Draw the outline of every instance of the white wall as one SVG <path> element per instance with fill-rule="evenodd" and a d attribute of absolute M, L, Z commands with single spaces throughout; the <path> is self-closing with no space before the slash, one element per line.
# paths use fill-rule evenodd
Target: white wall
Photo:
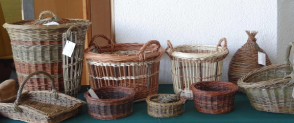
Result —
<path fill-rule="evenodd" d="M 116 42 L 118 43 L 135 42 L 144 43 L 152 39 L 158 40 L 165 49 L 167 45 L 166 40 L 170 39 L 174 46 L 186 44 L 205 44 L 216 45 L 220 38 L 226 37 L 228 41 L 228 46 L 230 53 L 224 61 L 223 78 L 222 80 L 227 81 L 227 77 L 228 65 L 233 55 L 247 40 L 247 36 L 244 30 L 256 30 L 260 32 L 257 35 L 258 43 L 268 54 L 273 63 L 277 63 L 277 1 L 275 0 L 114 0 L 115 28 Z M 170 68 L 170 61 L 166 54 L 162 57 L 160 72 L 160 83 L 172 83 Z"/>

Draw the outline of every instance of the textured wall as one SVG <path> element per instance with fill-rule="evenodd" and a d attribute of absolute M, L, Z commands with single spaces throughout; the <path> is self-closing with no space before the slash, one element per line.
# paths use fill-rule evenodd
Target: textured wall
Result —
<path fill-rule="evenodd" d="M 216 45 L 220 38 L 226 37 L 228 41 L 228 46 L 230 53 L 224 62 L 223 76 L 223 80 L 227 82 L 227 77 L 228 65 L 232 56 L 247 40 L 247 36 L 244 30 L 256 30 L 260 32 L 257 35 L 258 43 L 268 54 L 273 63 L 277 63 L 277 14 L 277 0 L 115 0 L 114 4 L 115 20 L 115 27 L 116 43 L 136 42 L 143 43 L 153 39 L 159 40 L 162 46 L 166 48 L 166 40 L 170 39 L 174 46 L 186 44 L 205 44 Z M 160 83 L 171 83 L 170 60 L 165 53 L 161 62 L 160 75 Z"/>

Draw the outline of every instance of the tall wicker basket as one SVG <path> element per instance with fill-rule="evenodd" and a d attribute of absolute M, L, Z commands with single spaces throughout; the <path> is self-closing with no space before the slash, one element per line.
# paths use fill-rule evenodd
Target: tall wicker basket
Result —
<path fill-rule="evenodd" d="M 144 44 L 132 43 L 126 43 L 114 44 L 110 39 L 103 35 L 97 35 L 92 38 L 88 48 L 84 52 L 84 56 L 87 62 L 91 88 L 99 88 L 109 86 L 122 86 L 132 88 L 134 88 L 136 93 L 134 99 L 136 101 L 144 101 L 147 96 L 152 94 L 156 94 L 158 90 L 158 84 L 159 70 L 160 60 L 162 55 L 164 51 L 159 42 L 155 40 L 152 40 Z M 97 38 L 103 38 L 107 40 L 109 44 L 101 46 L 99 46 L 93 41 Z"/>
<path fill-rule="evenodd" d="M 263 65 L 258 64 L 258 52 L 262 52 L 266 54 L 264 50 L 260 48 L 256 42 L 256 38 L 255 37 L 257 33 L 258 32 L 252 31 L 253 32 L 246 31 L 247 35 L 249 36 L 247 42 L 239 49 L 237 51 L 234 55 L 229 65 L 228 78 L 230 83 L 231 82 L 237 84 L 237 81 L 243 76 L 255 69 L 262 67 Z M 266 56 L 266 65 L 271 65 L 271 62 L 267 55 Z M 243 92 L 243 88 L 239 88 L 239 91 Z"/>
<path fill-rule="evenodd" d="M 168 40 L 168 46 L 166 52 L 169 56 L 171 60 L 171 69 L 174 88 L 175 93 L 182 91 L 181 97 L 182 96 L 188 99 L 193 99 L 193 94 L 190 88 L 191 84 L 198 82 L 205 81 L 220 81 L 222 73 L 223 59 L 228 55 L 229 51 L 227 48 L 227 42 L 225 38 L 222 38 L 216 46 L 210 45 L 183 45 L 173 48 L 172 44 Z M 224 40 L 224 46 L 221 48 L 221 44 Z"/>
<path fill-rule="evenodd" d="M 244 76 L 238 80 L 238 86 L 244 88 L 247 95 L 249 99 L 251 104 L 256 110 L 268 112 L 281 113 L 294 114 L 294 99 L 292 96 L 294 85 L 294 70 L 292 65 L 289 60 L 290 49 L 294 47 L 294 43 L 289 43 L 287 50 L 286 61 L 284 65 L 272 65 L 263 67 L 256 69 Z M 294 54 L 294 49 L 293 52 Z"/>
<path fill-rule="evenodd" d="M 19 84 L 31 73 L 38 71 L 45 71 L 52 75 L 56 89 L 61 92 L 64 92 L 62 60 L 62 33 L 66 32 L 71 25 L 78 25 L 82 32 L 78 39 L 80 40 L 84 40 L 88 26 L 92 23 L 87 20 L 75 19 L 60 19 L 56 17 L 56 15 L 49 11 L 45 11 L 40 14 L 39 19 L 34 21 L 30 20 L 26 20 L 14 22 L 6 23 L 2 27 L 6 28 L 10 37 L 13 54 L 14 61 L 17 73 Z M 33 91 L 40 90 L 52 90 L 49 79 L 41 75 L 36 75 L 29 79 L 28 81 L 24 88 L 24 89 Z M 62 23 L 58 25 L 42 25 L 43 22 L 49 22 L 52 21 L 56 21 Z M 43 19 L 42 16 L 47 13 L 54 15 L 52 18 L 47 18 Z"/>

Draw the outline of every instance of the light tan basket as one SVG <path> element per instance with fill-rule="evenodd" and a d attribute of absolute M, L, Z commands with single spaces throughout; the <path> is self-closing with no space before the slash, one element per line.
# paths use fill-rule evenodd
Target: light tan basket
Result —
<path fill-rule="evenodd" d="M 223 59 L 228 55 L 229 51 L 227 48 L 227 42 L 225 38 L 222 38 L 216 46 L 210 45 L 183 45 L 173 48 L 172 44 L 167 40 L 168 46 L 166 52 L 169 56 L 171 60 L 171 69 L 174 88 L 175 93 L 182 91 L 181 96 L 182 96 L 188 99 L 193 99 L 193 94 L 190 88 L 191 84 L 198 82 L 205 81 L 220 81 L 222 73 Z M 221 44 L 224 40 L 224 44 L 222 48 Z"/>

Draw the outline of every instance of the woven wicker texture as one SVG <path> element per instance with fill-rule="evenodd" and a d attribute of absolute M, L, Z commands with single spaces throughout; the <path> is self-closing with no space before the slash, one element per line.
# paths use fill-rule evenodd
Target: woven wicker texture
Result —
<path fill-rule="evenodd" d="M 249 99 L 251 104 L 256 110 L 269 112 L 280 113 L 294 114 L 294 99 L 292 96 L 294 86 L 293 65 L 290 65 L 289 57 L 291 46 L 293 49 L 294 43 L 290 43 L 287 48 L 286 63 L 283 65 L 272 65 L 263 67 L 255 70 L 251 72 L 239 79 L 238 84 L 239 87 L 243 87 Z"/>
<path fill-rule="evenodd" d="M 221 79 L 223 63 L 223 59 L 228 55 L 229 51 L 227 48 L 227 42 L 225 38 L 222 38 L 216 46 L 208 45 L 183 45 L 173 48 L 172 44 L 168 40 L 168 46 L 166 52 L 169 56 L 171 60 L 171 70 L 174 88 L 174 93 L 182 92 L 181 96 L 182 96 L 188 99 L 192 99 L 193 97 L 192 91 L 189 89 L 191 84 L 194 83 L 204 81 L 217 81 Z M 225 45 L 221 46 L 221 44 L 223 41 Z"/>
<path fill-rule="evenodd" d="M 133 110 L 133 101 L 135 93 L 134 89 L 133 88 L 121 87 L 103 87 L 98 89 L 94 89 L 94 91 L 97 95 L 99 99 L 91 97 L 88 92 L 84 93 L 84 97 L 86 98 L 88 105 L 88 113 L 94 118 L 104 120 L 108 120 L 119 119 L 127 116 L 131 114 Z"/>
<path fill-rule="evenodd" d="M 57 91 L 64 92 L 63 74 L 62 61 L 62 33 L 66 32 L 70 26 L 78 24 L 78 26 L 82 32 L 81 36 L 78 37 L 78 40 L 83 41 L 85 40 L 86 31 L 91 23 L 87 20 L 75 19 L 69 19 L 69 22 L 65 24 L 55 25 L 26 25 L 27 22 L 31 22 L 33 20 L 26 20 L 8 23 L 4 23 L 3 27 L 6 28 L 10 37 L 14 61 L 18 77 L 20 83 L 31 73 L 38 71 L 45 71 L 52 75 Z M 23 87 L 27 90 L 51 90 L 50 81 L 46 77 L 38 75 L 27 81 L 29 82 Z M 40 16 L 43 14 L 41 12 Z"/>
<path fill-rule="evenodd" d="M 185 99 L 181 97 L 181 98 L 174 102 L 164 103 L 160 103 L 158 102 L 158 98 L 161 96 L 169 96 L 172 94 L 154 94 L 156 95 L 152 95 L 148 96 L 146 100 L 147 104 L 147 113 L 151 116 L 160 118 L 167 117 L 175 117 L 181 115 L 183 112 L 183 104 L 185 101 Z"/>
<path fill-rule="evenodd" d="M 230 83 L 231 82 L 237 84 L 237 81 L 243 76 L 255 69 L 262 67 L 263 65 L 258 64 L 258 52 L 262 52 L 266 54 L 264 50 L 260 48 L 258 44 L 256 43 L 256 39 L 255 37 L 257 33 L 256 31 L 251 31 L 253 32 L 247 31 L 246 31 L 248 38 L 247 42 L 240 48 L 239 48 L 233 56 L 231 61 L 229 65 L 228 78 Z M 267 55 L 266 56 L 266 65 L 271 65 L 271 62 Z M 242 88 L 239 88 L 239 91 L 244 92 Z"/>
<path fill-rule="evenodd" d="M 78 37 L 83 37 L 82 34 L 82 32 L 78 26 L 74 25 L 67 30 L 67 32 L 63 33 L 63 45 L 62 43 L 63 49 L 67 41 L 70 41 L 75 43 L 76 45 L 71 57 L 69 57 L 65 55 L 63 55 L 63 74 L 64 84 L 65 94 L 67 94 L 71 96 L 77 97 L 78 91 L 80 90 L 82 74 L 83 66 L 83 53 L 85 41 L 85 37 L 84 39 Z"/>
<path fill-rule="evenodd" d="M 15 120 L 20 120 L 25 122 L 46 123 L 54 123 L 59 122 L 68 118 L 74 116 L 82 110 L 82 106 L 86 104 L 86 103 L 80 100 L 70 96 L 57 92 L 54 87 L 53 82 L 53 78 L 47 73 L 42 71 L 38 71 L 29 75 L 24 81 L 19 88 L 17 96 L 15 96 L 0 102 L 0 114 L 3 116 L 8 117 Z M 35 76 L 35 74 L 40 74 L 40 73 L 44 74 L 51 81 L 52 87 L 52 92 L 46 91 L 33 91 L 27 92 L 22 93 L 25 83 L 30 79 L 28 78 Z"/>
<path fill-rule="evenodd" d="M 159 66 L 161 57 L 164 51 L 159 42 L 155 40 L 151 40 L 144 44 L 132 43 L 125 43 L 115 44 L 108 38 L 104 35 L 97 35 L 92 38 L 88 48 L 84 50 L 84 56 L 87 62 L 89 69 L 89 75 L 91 88 L 98 88 L 110 86 L 120 86 L 134 88 L 136 92 L 135 97 L 135 101 L 145 101 L 145 98 L 149 95 L 157 93 L 158 89 Z M 108 45 L 98 46 L 95 40 L 97 38 L 103 38 L 107 40 L 109 44 Z"/>
<path fill-rule="evenodd" d="M 201 82 L 195 83 L 191 85 L 191 89 L 193 92 L 194 104 L 197 110 L 200 112 L 211 114 L 222 114 L 230 112 L 233 110 L 234 104 L 235 94 L 238 89 L 238 86 L 234 84 L 228 82 L 214 81 L 204 81 L 206 82 Z"/>

